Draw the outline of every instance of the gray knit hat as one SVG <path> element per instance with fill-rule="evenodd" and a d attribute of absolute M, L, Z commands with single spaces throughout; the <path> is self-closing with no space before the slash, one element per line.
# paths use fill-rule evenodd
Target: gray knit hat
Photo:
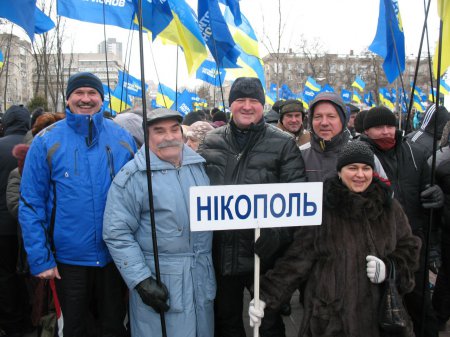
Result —
<path fill-rule="evenodd" d="M 361 141 L 354 141 L 346 144 L 341 150 L 338 155 L 337 163 L 336 167 L 339 172 L 344 166 L 355 163 L 361 163 L 366 164 L 372 167 L 372 170 L 375 166 L 374 161 L 374 154 L 369 145 Z"/>
<path fill-rule="evenodd" d="M 309 106 L 309 110 L 311 115 L 310 118 L 311 123 L 313 119 L 314 110 L 316 105 L 321 102 L 328 102 L 334 105 L 338 113 L 342 123 L 343 129 L 344 129 L 346 125 L 347 115 L 347 109 L 342 99 L 339 95 L 334 92 L 321 92 L 313 99 Z"/>

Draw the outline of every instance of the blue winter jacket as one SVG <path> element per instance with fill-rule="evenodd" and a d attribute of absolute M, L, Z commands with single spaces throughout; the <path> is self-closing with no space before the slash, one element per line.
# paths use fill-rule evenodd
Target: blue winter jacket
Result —
<path fill-rule="evenodd" d="M 168 287 L 170 309 L 165 316 L 168 337 L 214 337 L 214 325 L 213 302 L 215 296 L 216 286 L 211 254 L 212 232 L 191 232 L 189 217 L 189 187 L 194 186 L 209 185 L 209 180 L 203 168 L 204 159 L 188 147 L 184 146 L 182 164 L 180 168 L 175 168 L 171 163 L 161 160 L 150 151 L 156 230 L 158 244 L 160 268 L 162 282 Z M 134 337 L 161 336 L 160 316 L 150 307 L 144 304 L 134 288 L 138 283 L 151 276 L 155 277 L 154 258 L 151 231 L 144 148 L 142 147 L 131 162 L 124 166 L 114 180 L 109 192 L 105 211 L 103 237 L 120 272 L 130 290 L 130 316 L 131 330 Z"/>
<path fill-rule="evenodd" d="M 111 261 L 111 257 L 102 238 L 103 214 L 108 190 L 115 175 L 133 156 L 136 149 L 135 142 L 130 134 L 112 121 L 103 117 L 103 110 L 91 116 L 75 114 L 66 109 L 66 118 L 42 130 L 34 139 L 26 158 L 21 184 L 21 196 L 19 208 L 19 217 L 31 272 L 36 275 L 56 266 L 56 262 L 74 265 L 102 267 Z M 49 229 L 53 210 L 54 214 L 54 228 L 53 235 Z"/>

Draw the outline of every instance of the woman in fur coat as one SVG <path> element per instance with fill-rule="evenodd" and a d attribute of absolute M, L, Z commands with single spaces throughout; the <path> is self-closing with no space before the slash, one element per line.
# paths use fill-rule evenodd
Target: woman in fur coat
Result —
<path fill-rule="evenodd" d="M 399 203 L 392 198 L 387 184 L 373 175 L 374 161 L 374 154 L 367 145 L 358 141 L 347 143 L 339 155 L 337 165 L 338 175 L 327 179 L 324 184 L 323 221 L 321 226 L 301 227 L 296 230 L 294 241 L 270 271 L 261 278 L 261 308 L 255 308 L 252 301 L 249 308 L 250 322 L 251 326 L 258 326 L 264 314 L 264 306 L 275 309 L 290 298 L 301 282 L 306 281 L 303 318 L 298 336 L 343 336 L 362 337 L 394 336 L 382 331 L 378 326 L 379 304 L 384 289 L 383 282 L 389 274 L 388 258 L 395 262 L 397 287 L 401 295 L 410 292 L 414 286 L 414 272 L 417 268 L 420 240 L 412 235 L 408 221 Z M 407 329 L 396 336 L 414 336 L 410 319 Z"/>

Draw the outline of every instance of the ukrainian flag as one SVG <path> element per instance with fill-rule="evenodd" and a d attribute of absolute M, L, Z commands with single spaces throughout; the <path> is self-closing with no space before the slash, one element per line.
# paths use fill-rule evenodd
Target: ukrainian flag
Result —
<path fill-rule="evenodd" d="M 442 44 L 443 48 L 441 56 L 441 67 L 440 71 L 441 77 L 450 66 L 450 52 L 448 47 L 450 44 L 450 0 L 437 0 L 438 8 L 438 14 L 442 23 Z M 433 61 L 433 69 L 434 75 L 437 79 L 438 73 L 438 56 L 440 52 L 439 48 L 439 44 L 437 41 Z"/>
<path fill-rule="evenodd" d="M 121 85 L 117 85 L 115 89 L 111 94 L 110 99 L 110 105 L 113 111 L 117 113 L 119 113 L 132 107 L 132 103 L 128 94 L 127 93 L 127 88 Z"/>
<path fill-rule="evenodd" d="M 416 110 L 420 112 L 424 112 L 425 110 L 425 106 L 424 108 L 423 104 L 417 96 L 415 96 L 414 99 L 413 103 L 413 107 L 417 109 Z"/>
<path fill-rule="evenodd" d="M 2 51 L 0 49 L 0 69 L 2 68 L 4 63 L 4 59 Z"/>
<path fill-rule="evenodd" d="M 311 77 L 308 77 L 307 82 L 306 80 L 305 86 L 312 90 L 316 92 L 319 92 L 321 90 L 321 86 Z"/>
<path fill-rule="evenodd" d="M 440 83 L 440 94 L 445 95 L 449 95 L 450 91 L 450 86 L 445 82 L 443 78 L 441 78 Z"/>
<path fill-rule="evenodd" d="M 354 91 L 353 89 L 353 94 L 352 98 L 353 102 L 355 102 L 359 104 L 361 104 L 362 98 L 355 89 Z"/>
<path fill-rule="evenodd" d="M 189 75 L 192 75 L 200 66 L 207 57 L 207 53 L 206 46 L 199 27 L 197 17 L 195 13 L 185 0 L 169 0 L 168 3 L 172 14 L 165 13 L 165 20 L 159 19 L 161 22 L 161 27 L 155 26 L 155 22 L 147 24 L 145 28 L 151 32 L 153 39 L 158 37 L 164 42 L 171 42 L 181 47 L 185 55 L 186 62 Z M 147 6 L 156 6 L 152 3 L 147 3 Z M 161 15 L 156 17 L 162 17 Z"/>
<path fill-rule="evenodd" d="M 365 83 L 361 78 L 362 77 L 357 76 L 355 80 L 352 84 L 352 87 L 354 87 L 363 92 L 366 84 Z"/>
<path fill-rule="evenodd" d="M 176 92 L 172 89 L 165 85 L 161 83 L 159 83 L 157 96 L 156 97 L 156 104 L 161 107 L 165 107 L 169 109 L 172 107 L 176 100 Z"/>

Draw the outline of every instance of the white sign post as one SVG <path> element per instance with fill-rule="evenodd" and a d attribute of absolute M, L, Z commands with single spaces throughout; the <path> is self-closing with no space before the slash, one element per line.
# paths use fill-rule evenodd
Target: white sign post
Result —
<path fill-rule="evenodd" d="M 318 225 L 322 224 L 322 198 L 323 182 L 313 183 L 291 183 L 269 184 L 238 185 L 202 186 L 190 188 L 190 227 L 192 231 L 230 230 L 255 228 L 255 241 L 259 238 L 260 228 L 305 226 Z M 255 254 L 254 281 L 254 302 L 255 308 L 259 308 L 260 304 L 259 295 L 259 287 L 260 265 L 259 257 Z M 254 327 L 254 337 L 258 337 L 259 327 Z"/>

